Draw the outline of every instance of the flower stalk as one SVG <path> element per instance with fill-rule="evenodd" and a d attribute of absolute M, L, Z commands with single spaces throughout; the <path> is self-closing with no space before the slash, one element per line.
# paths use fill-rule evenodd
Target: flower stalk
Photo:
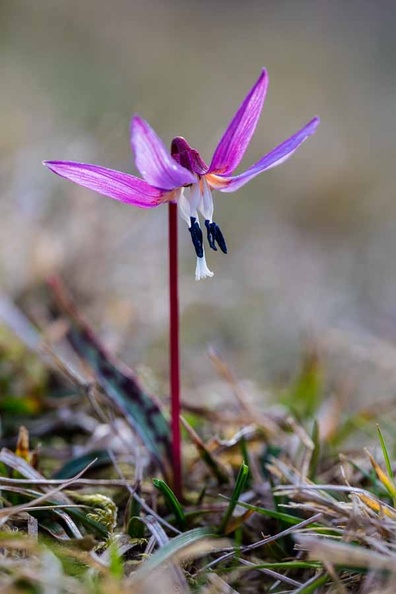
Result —
<path fill-rule="evenodd" d="M 180 402 L 180 359 L 179 336 L 179 306 L 178 283 L 178 221 L 177 204 L 170 202 L 168 211 L 169 247 L 169 297 L 170 331 L 170 385 L 171 407 L 172 451 L 173 483 L 173 489 L 178 499 L 182 498 L 182 473 L 181 450 Z"/>

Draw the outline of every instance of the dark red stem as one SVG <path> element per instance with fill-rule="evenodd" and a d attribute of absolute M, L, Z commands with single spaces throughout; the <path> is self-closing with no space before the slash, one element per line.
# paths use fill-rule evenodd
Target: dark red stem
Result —
<path fill-rule="evenodd" d="M 171 405 L 172 450 L 173 482 L 173 490 L 178 498 L 182 498 L 182 473 L 181 450 L 180 404 L 180 361 L 179 338 L 179 307 L 178 284 L 178 230 L 177 207 L 176 203 L 169 203 L 169 265 L 170 329 L 170 383 Z"/>

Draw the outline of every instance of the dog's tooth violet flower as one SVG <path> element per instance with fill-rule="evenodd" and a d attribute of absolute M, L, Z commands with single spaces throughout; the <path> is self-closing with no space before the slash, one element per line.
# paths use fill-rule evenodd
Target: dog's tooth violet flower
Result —
<path fill-rule="evenodd" d="M 59 175 L 111 198 L 142 208 L 153 208 L 170 201 L 178 204 L 179 213 L 187 223 L 197 257 L 195 276 L 197 280 L 213 275 L 206 264 L 203 233 L 199 220 L 199 214 L 203 216 L 208 246 L 216 251 L 218 246 L 223 253 L 227 253 L 227 246 L 220 228 L 213 220 L 214 208 L 212 190 L 232 192 L 238 189 L 262 172 L 283 163 L 316 129 L 320 120 L 316 116 L 300 130 L 266 155 L 244 172 L 234 176 L 232 174 L 242 159 L 256 127 L 264 101 L 268 84 L 268 73 L 264 70 L 240 106 L 221 139 L 208 166 L 197 151 L 191 147 L 183 137 L 173 138 L 170 152 L 147 122 L 138 116 L 133 117 L 131 125 L 131 142 L 135 157 L 136 166 L 144 179 L 121 172 L 94 165 L 68 161 L 44 161 L 44 165 Z"/>

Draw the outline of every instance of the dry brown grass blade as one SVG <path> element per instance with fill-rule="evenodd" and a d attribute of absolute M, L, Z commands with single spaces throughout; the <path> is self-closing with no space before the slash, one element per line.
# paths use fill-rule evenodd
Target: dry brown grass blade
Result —
<path fill-rule="evenodd" d="M 0 476 L 0 485 L 17 487 L 29 485 L 34 486 L 54 486 L 63 484 L 65 479 L 47 479 L 43 478 L 39 479 L 31 478 L 33 479 L 25 478 L 12 478 Z M 126 487 L 125 480 L 115 479 L 91 479 L 79 478 L 74 481 L 74 486 L 97 487 Z"/>
<path fill-rule="evenodd" d="M 15 454 L 19 457 L 25 460 L 30 463 L 31 457 L 29 446 L 29 433 L 25 426 L 20 426 L 19 429 L 16 447 Z"/>
<path fill-rule="evenodd" d="M 365 449 L 366 453 L 369 458 L 371 464 L 376 473 L 378 478 L 388 492 L 392 496 L 390 497 L 396 498 L 396 489 L 394 481 L 390 479 L 390 478 L 382 469 L 375 459 L 367 449 Z"/>
<path fill-rule="evenodd" d="M 217 575 L 213 573 L 213 574 L 208 575 L 208 585 L 199 590 L 199 594 L 239 594 L 238 592 Z"/>
<path fill-rule="evenodd" d="M 59 503 L 63 505 L 68 505 L 76 507 L 62 491 L 74 484 L 75 480 L 81 477 L 93 463 L 91 463 L 73 478 L 63 482 L 62 484 L 57 487 L 52 489 L 48 489 L 46 493 L 31 501 L 23 504 L 1 509 L 0 510 L 0 518 L 4 518 L 0 522 L 2 523 L 11 516 L 37 506 L 51 498 L 55 495 L 58 495 Z M 24 460 L 18 457 L 10 451 L 3 449 L 0 453 L 0 461 L 24 475 L 27 474 L 42 479 L 42 475 L 35 470 Z"/>
<path fill-rule="evenodd" d="M 358 493 L 356 495 L 364 505 L 368 507 L 372 511 L 373 511 L 381 516 L 386 516 L 391 519 L 396 520 L 396 511 L 389 507 L 389 506 L 370 495 Z"/>
<path fill-rule="evenodd" d="M 292 534 L 297 533 L 308 526 L 320 520 L 323 514 L 319 513 L 274 535 L 266 537 L 252 544 L 242 547 L 227 549 L 227 551 L 220 557 L 214 560 L 198 571 L 198 573 L 202 573 L 207 570 L 212 568 L 218 564 L 232 558 L 236 552 L 244 554 L 262 547 Z"/>
<path fill-rule="evenodd" d="M 216 459 L 209 450 L 199 436 L 184 417 L 181 416 L 180 419 L 183 426 L 192 441 L 196 447 L 200 457 L 206 464 L 217 480 L 219 484 L 227 483 L 230 477 L 226 469 L 221 462 Z"/>
<path fill-rule="evenodd" d="M 208 352 L 209 357 L 219 376 L 230 386 L 241 409 L 243 411 L 249 416 L 253 413 L 252 407 L 249 404 L 246 396 L 239 383 L 236 379 L 229 366 L 214 348 L 210 348 Z"/>
<path fill-rule="evenodd" d="M 254 422 L 260 425 L 268 438 L 276 436 L 278 429 L 277 425 L 269 416 L 257 411 L 250 403 L 245 393 L 240 384 L 235 377 L 229 366 L 216 350 L 212 348 L 209 351 L 209 356 L 219 376 L 230 386 L 244 418 L 244 424 L 248 424 Z"/>
<path fill-rule="evenodd" d="M 316 560 L 338 566 L 371 570 L 386 571 L 396 575 L 396 554 L 381 554 L 358 545 L 354 545 L 311 536 L 297 535 L 296 539 L 301 549 L 308 551 L 310 560 Z"/>
<path fill-rule="evenodd" d="M 25 551 L 35 553 L 38 551 L 38 545 L 36 541 L 32 538 L 27 537 L 18 533 L 12 533 L 8 534 L 4 532 L 0 534 L 0 544 L 2 549 L 6 549 L 20 551 Z"/>

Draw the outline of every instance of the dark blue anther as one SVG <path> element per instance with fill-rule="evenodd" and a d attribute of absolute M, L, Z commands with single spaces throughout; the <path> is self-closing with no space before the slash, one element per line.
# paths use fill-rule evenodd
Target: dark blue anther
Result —
<path fill-rule="evenodd" d="M 195 217 L 190 217 L 191 225 L 189 229 L 191 236 L 192 241 L 198 258 L 203 258 L 203 236 L 202 231 Z"/>
<path fill-rule="evenodd" d="M 227 254 L 227 248 L 225 240 L 223 235 L 219 227 L 216 223 L 205 220 L 205 225 L 207 229 L 207 238 L 210 246 L 213 250 L 217 251 L 216 242 L 220 248 L 223 253 Z"/>
<path fill-rule="evenodd" d="M 213 229 L 213 223 L 209 223 L 211 222 L 209 220 L 205 220 L 205 225 L 207 229 L 207 236 L 208 242 L 211 248 L 215 251 L 217 251 L 217 248 L 215 244 L 215 233 Z"/>

